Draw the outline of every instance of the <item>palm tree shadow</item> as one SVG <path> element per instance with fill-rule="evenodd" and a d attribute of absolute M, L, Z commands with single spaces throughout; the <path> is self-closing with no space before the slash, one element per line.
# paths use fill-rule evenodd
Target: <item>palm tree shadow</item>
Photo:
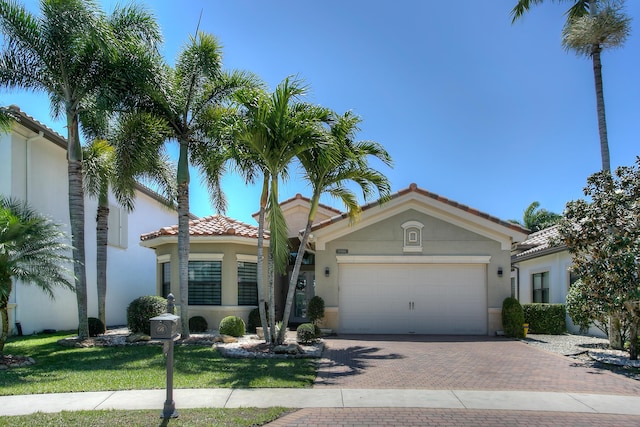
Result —
<path fill-rule="evenodd" d="M 382 349 L 378 347 L 358 346 L 352 346 L 352 347 L 333 349 L 325 347 L 321 358 L 316 362 L 317 370 L 317 376 L 314 384 L 330 385 L 337 383 L 340 378 L 360 375 L 371 365 L 370 361 L 375 360 L 398 359 L 405 357 L 395 353 L 384 354 L 378 352 Z"/>

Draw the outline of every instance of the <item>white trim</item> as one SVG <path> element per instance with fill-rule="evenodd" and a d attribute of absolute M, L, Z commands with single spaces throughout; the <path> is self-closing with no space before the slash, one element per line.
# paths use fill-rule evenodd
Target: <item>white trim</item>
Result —
<path fill-rule="evenodd" d="M 256 255 L 236 254 L 236 260 L 239 262 L 246 262 L 257 263 L 257 255 Z"/>
<path fill-rule="evenodd" d="M 233 244 L 239 244 L 253 246 L 257 247 L 257 238 L 237 236 L 190 236 L 190 241 L 191 245 L 196 244 L 214 243 L 215 244 L 224 244 L 228 243 Z M 177 235 L 170 236 L 162 236 L 142 241 L 138 245 L 149 248 L 156 248 L 165 244 L 177 244 Z M 264 239 L 264 248 L 269 247 L 269 239 Z"/>
<path fill-rule="evenodd" d="M 164 255 L 158 255 L 157 258 L 157 263 L 160 264 L 168 262 L 170 262 L 171 258 L 171 254 L 166 254 Z"/>
<path fill-rule="evenodd" d="M 428 255 L 422 256 L 396 256 L 392 255 L 388 256 L 382 255 L 347 255 L 343 256 L 336 256 L 337 263 L 340 264 L 490 264 L 491 256 L 455 255 L 433 256 Z"/>
<path fill-rule="evenodd" d="M 189 254 L 189 261 L 223 261 L 224 254 L 216 253 L 193 253 Z"/>

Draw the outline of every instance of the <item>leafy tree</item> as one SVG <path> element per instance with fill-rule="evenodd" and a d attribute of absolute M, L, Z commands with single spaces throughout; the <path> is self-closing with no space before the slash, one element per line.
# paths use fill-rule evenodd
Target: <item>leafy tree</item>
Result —
<path fill-rule="evenodd" d="M 68 255 L 71 248 L 65 243 L 66 237 L 59 225 L 52 222 L 29 207 L 26 203 L 0 195 L 0 315 L 2 323 L 2 332 L 0 338 L 0 356 L 2 355 L 8 332 L 9 323 L 8 314 L 8 302 L 12 289 L 12 280 L 19 280 L 26 284 L 33 284 L 54 298 L 54 288 L 58 286 L 73 290 L 71 271 L 66 267 L 73 259 Z"/>
<path fill-rule="evenodd" d="M 574 5 L 567 11 L 567 19 L 562 34 L 562 44 L 566 49 L 575 51 L 578 55 L 590 57 L 593 65 L 601 157 L 603 171 L 611 171 L 605 109 L 602 72 L 601 53 L 604 49 L 622 46 L 630 31 L 630 20 L 622 11 L 623 1 L 609 0 L 566 0 Z M 533 5 L 540 4 L 544 0 L 519 0 L 511 12 L 514 22 L 522 16 Z"/>
<path fill-rule="evenodd" d="M 354 222 L 361 210 L 356 195 L 345 185 L 350 182 L 354 182 L 361 188 L 365 202 L 377 191 L 383 202 L 390 194 L 390 185 L 387 178 L 380 172 L 369 166 L 369 157 L 377 159 L 387 166 L 392 166 L 391 157 L 381 145 L 372 141 L 356 141 L 355 138 L 361 119 L 349 111 L 332 120 L 329 133 L 330 144 L 313 147 L 301 152 L 298 156 L 304 170 L 305 178 L 313 190 L 306 226 L 304 230 L 289 283 L 283 318 L 284 327 L 280 330 L 277 341 L 281 343 L 284 339 L 284 330 L 288 322 L 292 306 L 295 289 L 312 225 L 314 221 L 321 196 L 326 193 L 341 200 L 344 204 L 350 217 Z"/>
<path fill-rule="evenodd" d="M 83 148 L 83 167 L 84 189 L 86 194 L 98 200 L 96 219 L 96 239 L 97 243 L 96 256 L 98 311 L 98 317 L 102 323 L 106 325 L 107 261 L 109 202 L 109 189 L 113 192 L 118 203 L 129 212 L 134 211 L 135 193 L 138 180 L 148 182 L 159 188 L 166 197 L 169 204 L 175 198 L 175 169 L 164 149 L 163 140 L 167 130 L 163 122 L 147 114 L 124 114 L 119 116 L 111 135 L 107 135 L 107 139 L 95 139 L 88 145 Z"/>
<path fill-rule="evenodd" d="M 188 269 L 189 247 L 189 202 L 190 164 L 196 167 L 205 179 L 214 205 L 220 211 L 225 211 L 226 203 L 220 184 L 226 158 L 225 135 L 219 132 L 226 126 L 225 116 L 232 113 L 227 102 L 235 91 L 258 84 L 254 75 L 238 71 L 226 72 L 222 69 L 222 51 L 219 41 L 212 35 L 201 32 L 191 38 L 179 54 L 174 68 L 159 63 L 155 77 L 146 88 L 147 98 L 139 101 L 138 106 L 143 110 L 151 113 L 163 121 L 168 129 L 167 139 L 177 142 L 179 146 L 179 154 L 176 177 L 178 222 L 178 249 L 182 338 L 189 338 L 188 315 Z"/>
<path fill-rule="evenodd" d="M 637 157 L 635 167 L 619 167 L 613 176 L 607 172 L 599 172 L 589 177 L 584 193 L 588 200 L 577 200 L 567 204 L 564 217 L 559 226 L 560 235 L 573 257 L 573 270 L 581 279 L 586 287 L 585 291 L 594 304 L 601 307 L 605 313 L 633 326 L 637 315 L 633 304 L 640 300 L 640 199 L 640 157 Z M 630 328 L 630 341 L 637 344 L 638 329 Z M 632 359 L 637 358 L 637 351 L 634 344 L 631 354 Z M 610 343 L 615 343 L 610 335 Z"/>
<path fill-rule="evenodd" d="M 588 287 L 580 279 L 572 285 L 567 294 L 566 303 L 566 309 L 574 324 L 580 327 L 580 333 L 586 333 L 592 324 L 604 333 L 608 335 L 608 319 L 605 311 L 600 304 L 600 300 L 594 300 L 594 296 Z"/>
<path fill-rule="evenodd" d="M 149 54 L 160 40 L 159 29 L 151 16 L 139 7 L 133 6 L 117 8 L 108 18 L 93 0 L 41 0 L 39 17 L 31 13 L 15 1 L 0 0 L 0 27 L 6 39 L 0 52 L 0 85 L 5 88 L 30 90 L 46 93 L 49 97 L 54 118 L 66 117 L 69 201 L 69 210 L 72 239 L 80 339 L 88 338 L 87 292 L 85 263 L 84 204 L 82 169 L 82 153 L 80 141 L 80 116 L 83 112 L 116 104 L 119 99 L 124 99 L 132 86 L 149 78 Z"/>
<path fill-rule="evenodd" d="M 275 305 L 273 301 L 273 275 L 269 273 L 269 311 L 270 323 L 273 327 L 269 329 L 264 311 L 263 279 L 263 246 L 265 223 L 265 215 L 269 225 L 269 252 L 276 273 L 282 274 L 286 272 L 289 257 L 288 238 L 288 229 L 279 204 L 278 193 L 279 179 L 288 177 L 288 168 L 295 157 L 307 149 L 326 143 L 326 133 L 321 125 L 330 119 L 330 110 L 301 101 L 301 97 L 306 94 L 307 88 L 300 80 L 287 78 L 277 86 L 273 93 L 267 94 L 262 91 L 239 91 L 236 100 L 242 108 L 243 116 L 237 127 L 235 137 L 235 158 L 244 169 L 246 176 L 253 177 L 259 172 L 263 177 L 263 189 L 261 195 L 259 221 L 258 260 L 257 270 L 259 307 L 261 311 L 261 322 L 269 342 L 275 341 Z"/>
<path fill-rule="evenodd" d="M 547 228 L 556 224 L 563 217 L 559 214 L 551 212 L 545 209 L 540 209 L 540 204 L 538 201 L 534 201 L 524 210 L 522 221 L 511 219 L 510 222 L 520 225 L 534 232 Z"/>

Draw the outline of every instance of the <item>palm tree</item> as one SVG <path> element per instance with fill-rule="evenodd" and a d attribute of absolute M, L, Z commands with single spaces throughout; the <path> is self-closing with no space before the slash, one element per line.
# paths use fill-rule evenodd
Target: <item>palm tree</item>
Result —
<path fill-rule="evenodd" d="M 344 184 L 354 182 L 361 188 L 365 202 L 377 191 L 382 202 L 390 196 L 390 183 L 383 174 L 369 166 L 368 160 L 370 156 L 379 160 L 388 167 L 392 165 L 391 157 L 381 145 L 372 141 L 354 141 L 361 119 L 348 111 L 331 123 L 330 138 L 333 144 L 313 147 L 302 152 L 297 156 L 305 172 L 305 178 L 313 190 L 306 226 L 302 236 L 289 283 L 283 318 L 283 323 L 277 338 L 278 343 L 282 342 L 291 311 L 295 289 L 312 225 L 314 221 L 321 195 L 326 193 L 341 200 L 344 204 L 351 219 L 356 220 L 360 210 L 356 195 Z"/>
<path fill-rule="evenodd" d="M 0 316 L 2 323 L 2 332 L 0 338 L 0 357 L 2 355 L 8 332 L 8 300 L 12 290 L 12 280 L 19 280 L 26 284 L 34 284 L 54 298 L 54 288 L 58 286 L 73 290 L 71 271 L 65 266 L 73 261 L 69 254 L 71 248 L 65 243 L 66 237 L 59 225 L 52 222 L 32 209 L 25 203 L 0 195 Z"/>
<path fill-rule="evenodd" d="M 178 224 L 178 255 L 179 261 L 181 334 L 183 339 L 189 337 L 188 316 L 188 269 L 189 247 L 189 203 L 190 163 L 198 169 L 206 180 L 213 204 L 219 212 L 226 209 L 226 201 L 220 186 L 220 180 L 224 171 L 223 162 L 225 147 L 217 127 L 223 128 L 225 115 L 229 113 L 227 102 L 235 91 L 258 84 L 254 75 L 238 71 L 226 72 L 222 70 L 222 51 L 219 41 L 212 35 L 200 32 L 180 51 L 175 68 L 164 65 L 158 68 L 156 77 L 147 88 L 147 99 L 138 103 L 140 107 L 164 121 L 168 130 L 167 139 L 175 141 L 179 144 L 179 156 L 176 175 Z"/>
<path fill-rule="evenodd" d="M 265 220 L 268 221 L 270 242 L 269 255 L 275 272 L 282 274 L 286 272 L 289 256 L 287 225 L 280 207 L 278 187 L 279 179 L 288 177 L 288 167 L 295 157 L 305 150 L 327 142 L 322 124 L 330 119 L 330 110 L 300 101 L 308 90 L 301 80 L 285 78 L 270 95 L 253 91 L 237 92 L 236 101 L 243 107 L 244 117 L 235 135 L 236 151 L 244 153 L 244 158 L 249 157 L 254 162 L 254 168 L 263 174 L 263 185 L 260 203 L 257 276 L 259 305 L 262 327 L 270 334 L 264 333 L 269 343 L 275 340 L 275 305 L 273 301 L 273 276 L 269 273 L 269 315 L 271 328 L 268 327 L 264 310 L 263 275 L 263 243 Z"/>
<path fill-rule="evenodd" d="M 601 157 L 602 171 L 611 171 L 603 87 L 601 52 L 605 49 L 623 46 L 630 30 L 630 20 L 622 11 L 623 1 L 595 0 L 565 0 L 575 3 L 567 12 L 567 19 L 562 34 L 563 38 L 562 43 L 566 49 L 575 51 L 578 55 L 591 57 L 593 66 Z M 519 0 L 511 12 L 513 22 L 522 17 L 525 12 L 533 5 L 542 3 L 543 0 Z"/>
<path fill-rule="evenodd" d="M 524 210 L 522 221 L 514 219 L 509 220 L 509 222 L 520 225 L 534 232 L 536 232 L 554 225 L 558 223 L 562 217 L 561 215 L 544 209 L 540 209 L 540 204 L 538 201 L 534 201 Z"/>
<path fill-rule="evenodd" d="M 169 203 L 173 202 L 175 189 L 175 169 L 164 149 L 163 139 L 166 134 L 164 124 L 157 119 L 147 114 L 121 114 L 112 135 L 108 139 L 95 139 L 88 145 L 83 148 L 83 165 L 84 189 L 86 194 L 98 200 L 96 219 L 96 261 L 98 309 L 98 317 L 106 326 L 107 258 L 109 204 L 109 189 L 113 192 L 118 203 L 129 212 L 134 211 L 135 193 L 138 180 L 144 180 L 158 187 Z"/>
<path fill-rule="evenodd" d="M 137 6 L 130 6 L 116 9 L 110 17 L 106 17 L 93 0 L 41 0 L 40 5 L 41 16 L 35 16 L 15 1 L 0 0 L 0 26 L 6 39 L 0 52 L 0 83 L 2 87 L 22 89 L 46 93 L 49 97 L 54 117 L 66 116 L 67 142 L 69 211 L 72 239 L 80 339 L 88 338 L 84 224 L 84 205 L 79 117 L 82 112 L 106 105 L 112 105 L 140 81 L 148 80 L 149 56 L 161 38 L 159 29 L 151 16 Z"/>

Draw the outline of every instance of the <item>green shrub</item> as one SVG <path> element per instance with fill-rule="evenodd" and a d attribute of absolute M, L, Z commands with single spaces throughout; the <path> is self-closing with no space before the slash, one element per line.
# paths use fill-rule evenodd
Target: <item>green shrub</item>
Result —
<path fill-rule="evenodd" d="M 219 331 L 221 334 L 228 335 L 235 337 L 240 337 L 245 335 L 245 325 L 244 321 L 240 318 L 236 316 L 227 316 L 221 320 L 219 327 Z"/>
<path fill-rule="evenodd" d="M 524 336 L 524 330 L 523 326 L 524 322 L 524 313 L 521 305 L 518 300 L 510 296 L 503 301 L 502 310 L 502 320 L 504 332 L 506 337 L 523 338 Z"/>
<path fill-rule="evenodd" d="M 88 318 L 88 322 L 89 336 L 92 337 L 96 337 L 96 336 L 104 334 L 106 331 L 105 325 L 103 323 L 100 319 L 94 317 L 90 317 Z"/>
<path fill-rule="evenodd" d="M 303 344 L 308 344 L 313 343 L 317 339 L 316 326 L 310 323 L 305 323 L 298 326 L 296 333 L 298 343 Z"/>
<path fill-rule="evenodd" d="M 259 308 L 256 308 L 251 310 L 249 314 L 248 319 L 247 331 L 250 333 L 256 333 L 256 328 L 261 326 L 261 321 L 260 317 Z"/>
<path fill-rule="evenodd" d="M 574 324 L 580 328 L 580 333 L 587 333 L 592 324 L 604 333 L 608 335 L 608 317 L 604 308 L 601 303 L 597 301 L 582 280 L 577 280 L 570 288 L 567 294 L 566 301 L 566 310 Z"/>
<path fill-rule="evenodd" d="M 132 301 L 127 308 L 127 326 L 132 333 L 136 333 L 141 332 L 150 336 L 150 318 L 158 316 L 166 312 L 167 303 L 165 298 L 158 296 L 142 296 Z"/>
<path fill-rule="evenodd" d="M 206 332 L 208 329 L 208 324 L 205 318 L 201 316 L 194 316 L 189 319 L 189 328 L 190 332 L 196 332 L 194 333 L 202 332 Z"/>
<path fill-rule="evenodd" d="M 317 296 L 311 298 L 308 304 L 307 311 L 307 316 L 310 322 L 314 324 L 320 320 L 324 317 L 324 310 L 325 306 L 324 301 L 321 297 Z"/>
<path fill-rule="evenodd" d="M 529 324 L 529 333 L 538 334 L 551 334 L 558 335 L 566 332 L 566 310 L 564 304 L 557 304 L 536 303 L 532 304 L 525 304 L 522 306 L 524 314 L 525 322 Z"/>

